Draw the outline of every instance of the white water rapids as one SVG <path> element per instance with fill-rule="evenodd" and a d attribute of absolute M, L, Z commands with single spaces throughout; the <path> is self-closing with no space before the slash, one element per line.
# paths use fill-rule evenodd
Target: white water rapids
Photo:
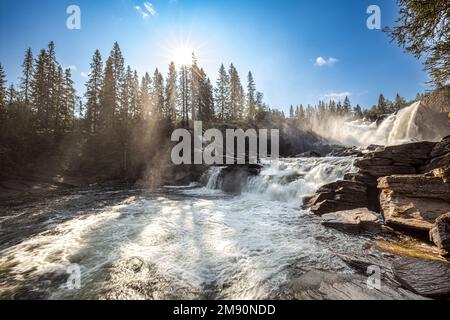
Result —
<path fill-rule="evenodd" d="M 317 217 L 301 210 L 303 197 L 312 193 L 322 185 L 342 178 L 344 174 L 353 171 L 353 158 L 304 159 L 283 159 L 276 163 L 266 163 L 261 175 L 250 180 L 244 193 L 238 196 L 227 195 L 218 190 L 200 187 L 167 187 L 156 191 L 140 190 L 87 190 L 15 209 L 19 212 L 2 212 L 0 223 L 4 232 L 0 242 L 0 298 L 101 299 L 262 299 L 287 297 L 286 288 L 292 278 L 310 270 L 321 270 L 351 272 L 336 254 L 361 252 L 367 240 L 359 237 L 351 237 L 321 226 Z M 80 289 L 67 290 L 67 268 L 73 264 L 81 268 Z M 210 169 L 209 187 L 218 187 L 218 169 Z M 15 223 L 18 215 L 22 219 Z"/>

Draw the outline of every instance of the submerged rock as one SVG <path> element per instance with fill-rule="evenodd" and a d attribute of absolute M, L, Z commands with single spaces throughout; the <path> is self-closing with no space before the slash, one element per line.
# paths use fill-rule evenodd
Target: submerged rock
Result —
<path fill-rule="evenodd" d="M 381 233 L 381 226 L 380 221 L 377 215 L 366 208 L 357 209 L 348 211 L 342 211 L 334 213 L 326 214 L 322 216 L 322 224 L 327 227 L 330 227 L 338 230 L 355 234 L 366 233 L 364 232 L 373 233 Z"/>
<path fill-rule="evenodd" d="M 450 256 L 450 212 L 439 217 L 430 231 L 430 239 L 436 244 L 440 251 L 440 254 L 447 257 Z"/>
<path fill-rule="evenodd" d="M 450 297 L 450 264 L 445 262 L 434 260 L 428 260 L 409 257 L 403 257 L 393 262 L 393 271 L 396 278 L 400 283 L 410 290 L 420 295 L 432 298 L 446 298 Z"/>

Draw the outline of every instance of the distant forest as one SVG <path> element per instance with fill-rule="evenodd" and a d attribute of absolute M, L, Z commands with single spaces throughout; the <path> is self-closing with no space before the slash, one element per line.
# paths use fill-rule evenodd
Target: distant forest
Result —
<path fill-rule="evenodd" d="M 4 175 L 18 174 L 18 170 L 26 174 L 37 170 L 46 174 L 68 171 L 105 178 L 117 178 L 136 179 L 144 172 L 150 162 L 155 168 L 162 169 L 168 165 L 168 157 L 171 146 L 170 135 L 175 128 L 191 128 L 193 121 L 204 121 L 204 127 L 229 128 L 279 128 L 287 123 L 305 131 L 311 130 L 312 120 L 334 117 L 345 117 L 355 119 L 377 120 L 380 116 L 398 111 L 411 103 L 398 95 L 392 103 L 381 94 L 377 104 L 365 110 L 359 105 L 353 107 L 348 97 L 343 101 L 321 101 L 315 106 L 290 106 L 289 116 L 264 104 L 262 93 L 256 90 L 255 81 L 251 72 L 247 74 L 245 90 L 238 72 L 232 63 L 228 68 L 221 64 L 215 86 L 211 82 L 193 54 L 191 66 L 181 66 L 178 71 L 172 61 L 166 77 L 157 68 L 152 75 L 146 73 L 140 78 L 137 71 L 126 65 L 119 44 L 115 43 L 109 56 L 105 62 L 97 49 L 93 55 L 84 97 L 77 96 L 70 69 L 64 69 L 56 59 L 55 43 L 49 42 L 47 49 L 42 49 L 35 58 L 31 49 L 26 50 L 22 66 L 23 70 L 18 87 L 7 83 L 5 73 L 0 63 L 0 164 Z"/>

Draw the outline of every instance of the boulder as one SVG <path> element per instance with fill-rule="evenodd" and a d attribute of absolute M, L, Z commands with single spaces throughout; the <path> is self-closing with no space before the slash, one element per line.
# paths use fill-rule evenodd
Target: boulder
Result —
<path fill-rule="evenodd" d="M 396 278 L 404 287 L 422 296 L 433 298 L 450 298 L 450 264 L 442 261 L 434 260 L 429 260 L 410 257 L 403 257 L 393 262 L 393 271 Z"/>
<path fill-rule="evenodd" d="M 314 196 L 305 199 L 305 208 L 310 209 L 314 213 L 320 215 L 337 211 L 357 209 L 359 208 L 368 207 L 367 188 L 362 182 L 341 180 L 321 187 Z"/>
<path fill-rule="evenodd" d="M 449 257 L 450 255 L 450 212 L 440 216 L 436 221 L 430 232 L 430 238 L 436 245 L 439 249 L 442 256 Z"/>
<path fill-rule="evenodd" d="M 338 230 L 354 234 L 359 234 L 367 232 L 370 233 L 381 233 L 381 226 L 380 221 L 377 215 L 366 208 L 354 209 L 356 210 L 343 211 L 332 213 L 326 214 L 322 216 L 322 224 L 327 227 L 333 228 Z"/>
<path fill-rule="evenodd" d="M 220 172 L 221 188 L 224 192 L 230 193 L 237 194 L 241 193 L 243 189 L 247 184 L 249 178 L 257 175 L 260 173 L 262 166 L 258 165 L 233 165 L 225 168 Z"/>

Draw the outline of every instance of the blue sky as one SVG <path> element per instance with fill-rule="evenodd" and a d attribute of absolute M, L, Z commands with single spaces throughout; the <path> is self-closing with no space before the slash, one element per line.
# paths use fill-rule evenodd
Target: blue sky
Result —
<path fill-rule="evenodd" d="M 147 0 L 147 7 L 142 0 L 32 0 L 14 1 L 0 0 L 0 61 L 4 66 L 9 80 L 17 82 L 25 49 L 30 46 L 35 54 L 51 40 L 55 41 L 58 59 L 65 67 L 74 65 L 74 77 L 80 94 L 84 91 L 84 84 L 93 52 L 98 48 L 105 60 L 115 40 L 120 43 L 127 63 L 141 74 L 146 71 L 153 72 L 156 66 L 165 74 L 169 63 L 181 48 L 191 48 L 195 50 L 199 61 L 214 82 L 221 62 L 229 65 L 232 61 L 237 67 L 244 81 L 249 70 L 253 71 L 258 90 L 264 92 L 266 103 L 287 111 L 290 104 L 314 104 L 320 99 L 349 95 L 352 102 L 367 106 L 374 104 L 381 91 L 392 100 L 397 92 L 409 99 L 430 88 L 425 85 L 427 78 L 421 63 L 389 41 L 387 35 L 378 30 L 370 30 L 366 27 L 367 7 L 374 3 L 381 8 L 383 26 L 392 25 L 396 17 L 397 9 L 394 0 L 318 0 L 312 1 L 220 0 Z M 66 25 L 66 8 L 73 3 L 81 8 L 81 30 L 67 30 Z"/>

